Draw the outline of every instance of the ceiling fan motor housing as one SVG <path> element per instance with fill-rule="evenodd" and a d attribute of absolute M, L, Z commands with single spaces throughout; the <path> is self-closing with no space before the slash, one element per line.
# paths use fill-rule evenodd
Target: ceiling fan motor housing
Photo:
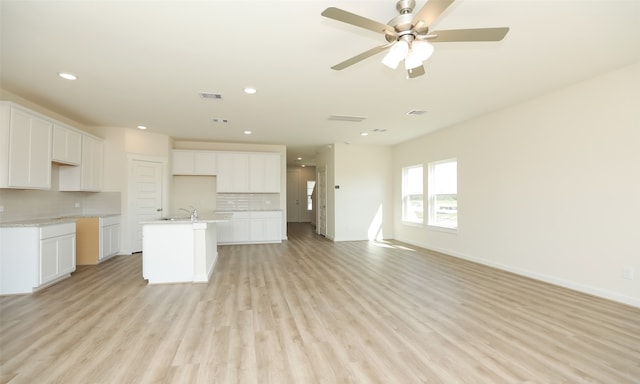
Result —
<path fill-rule="evenodd" d="M 415 0 L 399 0 L 396 4 L 396 8 L 398 12 L 402 15 L 403 14 L 412 13 L 412 12 L 416 5 Z"/>
<path fill-rule="evenodd" d="M 401 14 L 392 19 L 388 23 L 388 25 L 393 27 L 397 33 L 397 35 L 393 35 L 389 33 L 385 33 L 386 40 L 390 43 L 399 40 L 406 40 L 410 42 L 415 39 L 415 34 L 413 30 L 413 24 L 414 14 L 412 13 L 415 6 L 415 0 L 399 0 L 396 5 L 396 9 Z"/>

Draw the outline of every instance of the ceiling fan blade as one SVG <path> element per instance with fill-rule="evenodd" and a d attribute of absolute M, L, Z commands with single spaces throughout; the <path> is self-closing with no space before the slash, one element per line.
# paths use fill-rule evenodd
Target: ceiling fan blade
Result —
<path fill-rule="evenodd" d="M 428 0 L 421 10 L 416 13 L 411 24 L 419 28 L 423 26 L 430 26 L 433 21 L 449 7 L 454 0 Z"/>
<path fill-rule="evenodd" d="M 329 7 L 322 12 L 321 15 L 332 19 L 353 25 L 376 32 L 397 35 L 397 33 L 393 27 L 378 22 L 335 7 Z"/>
<path fill-rule="evenodd" d="M 337 70 L 341 70 L 352 65 L 357 63 L 386 49 L 394 44 L 386 44 L 381 46 L 375 47 L 359 54 L 342 62 L 331 67 L 331 69 Z"/>
<path fill-rule="evenodd" d="M 424 38 L 420 37 L 418 38 L 422 40 L 425 39 L 431 43 L 442 42 L 462 42 L 485 41 L 499 41 L 503 39 L 509 30 L 509 27 L 501 27 L 497 28 L 465 29 L 451 30 L 431 31 Z"/>
<path fill-rule="evenodd" d="M 409 78 L 415 78 L 421 76 L 425 74 L 425 70 L 423 65 L 419 66 L 419 67 L 407 70 L 408 79 Z"/>

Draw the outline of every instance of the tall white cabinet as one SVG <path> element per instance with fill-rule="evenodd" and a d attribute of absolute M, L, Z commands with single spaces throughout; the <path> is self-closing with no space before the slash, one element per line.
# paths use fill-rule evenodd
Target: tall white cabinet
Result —
<path fill-rule="evenodd" d="M 41 116 L 11 103 L 5 103 L 0 104 L 0 188 L 43 189 L 51 189 L 51 163 L 52 123 Z"/>

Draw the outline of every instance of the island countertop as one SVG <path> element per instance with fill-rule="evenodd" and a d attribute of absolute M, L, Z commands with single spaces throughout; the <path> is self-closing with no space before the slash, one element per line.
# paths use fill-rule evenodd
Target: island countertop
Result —
<path fill-rule="evenodd" d="M 193 220 L 189 217 L 166 217 L 158 219 L 145 221 L 141 221 L 140 224 L 184 224 L 205 223 L 209 223 L 226 222 L 230 220 L 233 214 L 232 212 L 215 212 L 211 214 L 203 214 L 199 216 L 196 220 Z"/>

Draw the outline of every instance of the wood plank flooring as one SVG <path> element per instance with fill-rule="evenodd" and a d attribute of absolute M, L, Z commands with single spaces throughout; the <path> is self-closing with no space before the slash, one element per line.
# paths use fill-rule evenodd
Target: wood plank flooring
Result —
<path fill-rule="evenodd" d="M 71 278 L 32 295 L 0 297 L 0 383 L 444 383 L 640 383 L 640 309 L 614 303 L 400 243 L 332 242 L 315 235 L 306 223 L 289 226 L 289 240 L 281 244 L 220 246 L 218 263 L 210 284 L 147 285 L 141 276 L 141 255 L 119 256 L 100 265 L 79 267 Z"/>

